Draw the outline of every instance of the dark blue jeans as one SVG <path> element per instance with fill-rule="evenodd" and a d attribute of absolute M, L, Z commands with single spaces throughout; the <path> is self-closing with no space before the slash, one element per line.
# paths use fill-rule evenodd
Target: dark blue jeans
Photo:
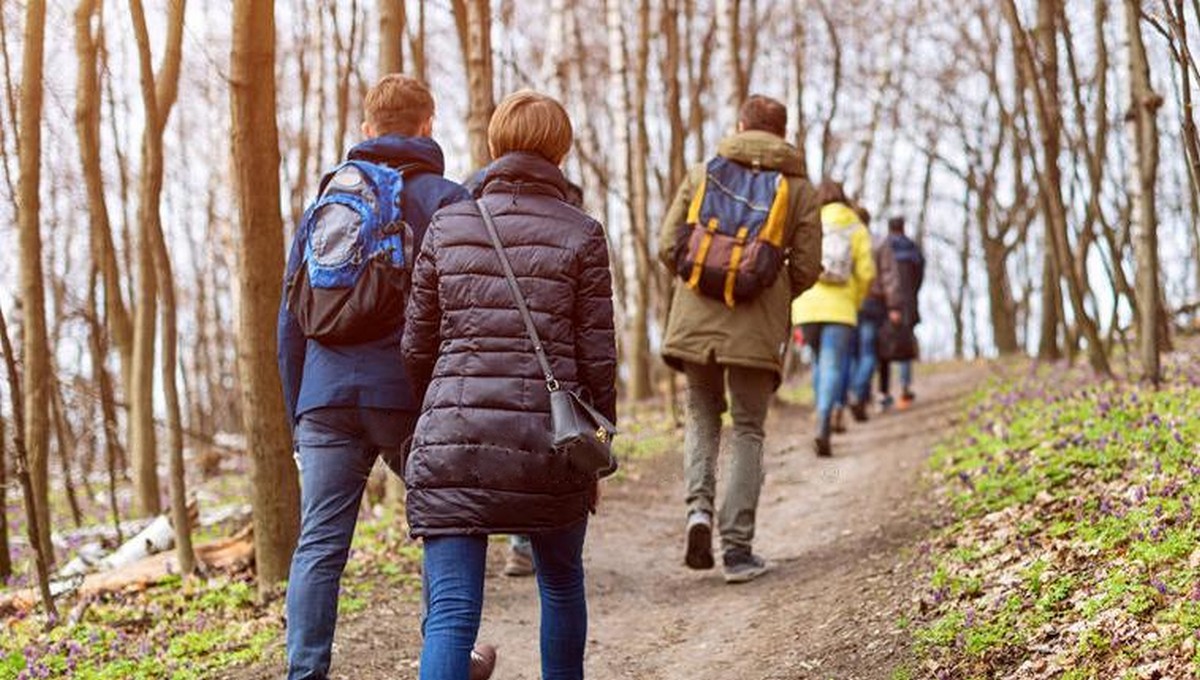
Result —
<path fill-rule="evenodd" d="M 419 680 L 465 680 L 469 675 L 470 653 L 475 644 L 482 613 L 487 545 L 487 537 L 479 535 L 429 537 L 424 540 L 424 580 L 427 611 L 423 626 L 424 643 L 419 672 Z M 541 602 L 540 643 L 543 680 L 582 680 L 587 628 L 587 611 L 582 554 L 587 524 L 585 520 L 563 530 L 530 535 Z"/>
<path fill-rule="evenodd" d="M 834 323 L 804 324 L 802 328 L 805 339 L 810 344 L 815 354 L 813 369 L 813 380 L 818 426 L 817 437 L 828 438 L 830 434 L 830 421 L 832 409 L 843 393 L 847 359 L 854 327 L 849 325 Z"/>
<path fill-rule="evenodd" d="M 293 555 L 287 591 L 287 651 L 289 680 L 325 680 L 329 669 L 336 620 L 340 581 L 347 559 L 367 479 L 377 456 L 384 449 L 399 449 L 408 444 L 417 414 L 395 410 L 356 408 L 323 408 L 303 414 L 295 430 L 295 456 L 301 479 L 301 527 L 298 545 Z"/>
<path fill-rule="evenodd" d="M 876 343 L 880 325 L 879 321 L 872 317 L 860 314 L 856 334 L 857 346 L 851 362 L 850 381 L 849 389 L 851 402 L 864 404 L 869 401 L 871 394 L 871 382 L 877 363 Z"/>

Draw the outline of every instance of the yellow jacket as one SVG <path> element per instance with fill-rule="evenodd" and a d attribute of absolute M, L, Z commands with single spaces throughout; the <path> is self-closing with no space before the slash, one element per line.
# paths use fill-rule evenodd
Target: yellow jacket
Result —
<path fill-rule="evenodd" d="M 876 274 L 869 232 L 862 224 L 856 213 L 847 205 L 836 203 L 824 206 L 821 211 L 821 220 L 824 230 L 852 229 L 851 246 L 854 265 L 851 280 L 843 284 L 834 284 L 820 281 L 793 302 L 793 322 L 797 324 L 814 323 L 837 323 L 856 326 L 859 310 L 869 291 Z"/>

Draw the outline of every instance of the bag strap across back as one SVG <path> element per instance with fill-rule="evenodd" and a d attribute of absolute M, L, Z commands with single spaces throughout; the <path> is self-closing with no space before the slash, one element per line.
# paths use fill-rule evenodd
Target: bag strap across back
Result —
<path fill-rule="evenodd" d="M 511 293 L 523 320 L 527 334 L 533 345 L 535 355 L 546 380 L 547 389 L 551 392 L 559 391 L 560 386 L 555 377 L 534 323 L 525 298 L 520 288 L 490 211 L 479 200 L 475 202 L 489 234 L 493 246 L 497 254 Z"/>

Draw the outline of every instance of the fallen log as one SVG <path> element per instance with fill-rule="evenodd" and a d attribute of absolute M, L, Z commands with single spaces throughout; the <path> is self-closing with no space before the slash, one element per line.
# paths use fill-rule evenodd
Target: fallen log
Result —
<path fill-rule="evenodd" d="M 85 599 L 108 593 L 142 591 L 180 573 L 174 552 L 162 552 L 130 563 L 120 569 L 60 580 L 53 583 L 56 599 L 72 594 Z M 251 567 L 254 555 L 253 525 L 248 525 L 233 536 L 199 545 L 195 549 L 197 561 L 204 572 L 235 572 Z M 37 589 L 25 589 L 0 596 L 0 615 L 8 616 L 17 611 L 32 610 L 39 602 Z"/>

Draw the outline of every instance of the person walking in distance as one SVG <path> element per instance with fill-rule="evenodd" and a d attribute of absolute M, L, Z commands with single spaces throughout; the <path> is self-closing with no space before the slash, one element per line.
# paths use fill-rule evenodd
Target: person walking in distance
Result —
<path fill-rule="evenodd" d="M 399 360 L 412 251 L 420 247 L 430 216 L 442 207 L 470 198 L 462 186 L 443 178 L 443 151 L 431 137 L 435 103 L 427 86 L 415 79 L 397 73 L 385 77 L 368 91 L 364 104 L 363 141 L 350 150 L 345 161 L 322 179 L 317 198 L 296 230 L 286 270 L 287 291 L 279 311 L 279 367 L 294 436 L 295 456 L 301 479 L 301 531 L 291 565 L 286 600 L 288 679 L 323 680 L 329 672 L 340 585 L 369 472 L 381 451 L 395 464 L 412 432 L 419 405 L 408 374 Z M 351 252 L 367 253 L 367 257 L 348 257 Z"/>
<path fill-rule="evenodd" d="M 850 409 L 856 421 L 865 422 L 869 419 L 868 411 L 871 401 L 871 384 L 878 361 L 877 355 L 879 330 L 885 322 L 900 323 L 904 305 L 900 277 L 892 249 L 887 246 L 887 234 L 881 234 L 872 238 L 872 251 L 877 273 L 858 315 L 858 323 L 855 335 L 856 345 L 852 352 L 854 356 L 849 383 L 849 395 Z M 864 224 L 870 224 L 863 211 L 859 211 Z"/>
<path fill-rule="evenodd" d="M 611 421 L 616 419 L 616 348 L 607 239 L 601 224 L 568 203 L 568 185 L 560 167 L 573 142 L 572 126 L 560 102 L 526 89 L 501 101 L 488 125 L 488 145 L 495 158 L 476 192 L 476 201 L 454 205 L 436 214 L 416 263 L 402 353 L 423 402 L 404 476 L 408 491 L 406 508 L 411 533 L 424 541 L 424 588 L 428 604 L 419 674 L 420 680 L 464 680 L 481 620 L 489 534 L 520 534 L 530 539 L 541 604 L 540 645 L 543 680 L 581 680 L 587 636 L 587 609 L 582 554 L 590 510 L 595 508 L 598 472 L 581 469 L 553 447 L 550 390 L 569 390 L 590 396 L 593 407 Z"/>
<path fill-rule="evenodd" d="M 785 138 L 787 109 L 774 99 L 754 94 L 740 109 L 737 133 L 722 140 L 715 157 L 691 170 L 678 190 L 660 230 L 659 259 L 677 276 L 661 354 L 669 366 L 686 376 L 685 482 L 687 506 L 685 564 L 692 569 L 711 569 L 715 565 L 712 542 L 717 459 L 723 410 L 731 410 L 733 428 L 725 492 L 717 518 L 726 582 L 747 582 L 768 571 L 768 563 L 752 551 L 757 509 L 763 478 L 764 423 L 773 392 L 778 388 L 790 334 L 789 302 L 813 285 L 820 271 L 820 232 L 816 196 L 805 176 L 803 157 Z"/>
<path fill-rule="evenodd" d="M 914 329 L 921 320 L 919 309 L 919 293 L 924 280 L 925 259 L 919 246 L 905 235 L 905 221 L 903 217 L 894 217 L 889 222 L 889 232 L 883 247 L 890 252 L 896 267 L 899 295 L 899 314 L 892 313 L 880 330 L 879 345 L 879 384 L 881 395 L 881 409 L 887 411 L 894 403 L 890 393 L 891 373 L 891 363 L 898 363 L 901 383 L 901 397 L 898 406 L 901 410 L 909 409 L 916 397 L 913 391 L 913 363 L 919 353 Z"/>
<path fill-rule="evenodd" d="M 799 298 L 794 305 L 794 315 L 814 353 L 813 382 L 816 405 L 816 435 L 813 449 L 818 457 L 832 456 L 831 440 L 833 409 L 844 389 L 845 367 L 860 308 L 876 274 L 868 231 L 851 205 L 840 183 L 826 179 L 818 190 L 821 205 L 822 241 L 822 272 L 819 282 Z"/>

